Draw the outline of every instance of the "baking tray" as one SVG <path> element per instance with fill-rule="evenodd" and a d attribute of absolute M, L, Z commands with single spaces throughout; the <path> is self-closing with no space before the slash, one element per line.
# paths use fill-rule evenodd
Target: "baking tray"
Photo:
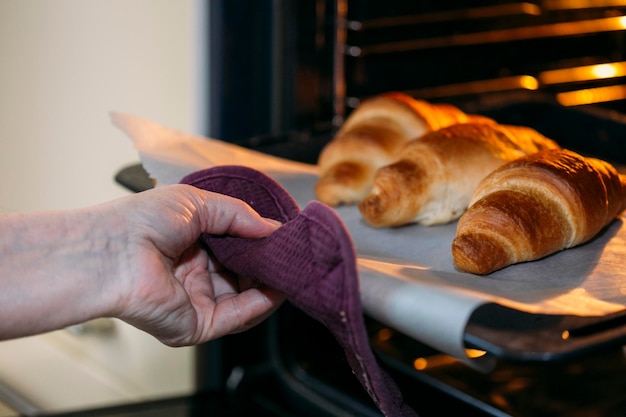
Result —
<path fill-rule="evenodd" d="M 626 310 L 602 317 L 585 317 L 561 315 L 532 314 L 492 304 L 478 308 L 468 322 L 465 339 L 467 346 L 485 350 L 499 357 L 513 360 L 536 361 L 548 361 L 563 360 L 594 351 L 626 344 Z M 529 126 L 558 142 L 562 146 L 588 156 L 595 156 L 611 162 L 622 172 L 626 172 L 626 117 L 621 113 L 597 107 L 567 108 L 547 99 L 532 101 L 525 100 L 479 109 L 480 113 L 493 118 L 500 123 Z"/>
<path fill-rule="evenodd" d="M 476 309 L 469 319 L 464 336 L 466 347 L 481 349 L 503 359 L 519 361 L 557 361 L 626 343 L 626 309 L 607 316 L 597 317 L 582 317 L 571 315 L 532 314 L 492 303 L 488 303 Z M 596 108 L 566 108 L 548 100 L 523 100 L 490 107 L 486 106 L 475 112 L 491 117 L 500 123 L 529 126 L 560 143 L 564 147 L 586 155 L 596 156 L 611 162 L 621 170 L 626 164 L 626 119 L 622 114 Z M 252 138 L 237 145 L 279 156 L 310 163 L 314 163 L 319 151 L 330 137 L 327 133 L 321 137 L 316 133 L 298 132 L 293 134 Z M 117 182 L 135 192 L 150 188 L 152 184 L 141 165 L 134 165 L 123 169 L 115 177 Z"/>
<path fill-rule="evenodd" d="M 464 339 L 467 347 L 483 350 L 501 359 L 512 361 L 521 361 L 542 362 L 570 360 L 579 356 L 610 348 L 618 347 L 626 343 L 626 310 L 600 317 L 585 317 L 566 315 L 553 315 L 528 313 L 494 304 L 488 304 L 478 308 L 471 317 L 467 325 Z"/>

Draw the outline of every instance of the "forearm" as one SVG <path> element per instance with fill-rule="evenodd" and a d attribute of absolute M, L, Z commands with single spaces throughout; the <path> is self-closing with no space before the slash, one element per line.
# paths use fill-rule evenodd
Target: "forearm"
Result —
<path fill-rule="evenodd" d="M 89 208 L 71 211 L 22 214 L 0 214 L 0 340 L 45 332 L 99 317 L 116 317 L 150 333 L 165 343 L 176 346 L 203 342 L 228 333 L 245 329 L 277 308 L 284 299 L 283 295 L 268 289 L 251 288 L 238 277 L 227 274 L 214 274 L 209 269 L 209 255 L 197 242 L 202 233 L 224 234 L 255 239 L 267 236 L 279 227 L 278 223 L 263 219 L 242 201 L 200 190 L 190 186 L 176 185 L 134 194 Z"/>
<path fill-rule="evenodd" d="M 109 262 L 111 241 L 105 228 L 98 227 L 99 210 L 91 208 L 72 211 L 0 215 L 0 340 L 49 331 L 107 314 L 113 301 L 110 297 L 107 278 L 104 273 L 105 265 Z"/>

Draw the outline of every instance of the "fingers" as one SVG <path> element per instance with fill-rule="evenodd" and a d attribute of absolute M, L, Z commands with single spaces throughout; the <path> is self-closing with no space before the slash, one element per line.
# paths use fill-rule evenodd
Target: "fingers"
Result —
<path fill-rule="evenodd" d="M 242 200 L 184 185 L 174 185 L 157 188 L 143 195 L 137 194 L 134 199 L 120 200 L 117 210 L 129 217 L 127 224 L 134 225 L 127 234 L 133 238 L 126 238 L 135 245 L 124 253 L 134 253 L 124 264 L 126 268 L 119 276 L 128 276 L 135 286 L 150 288 L 150 292 L 130 291 L 125 293 L 136 294 L 136 297 L 126 297 L 118 316 L 155 335 L 166 344 L 175 345 L 195 344 L 249 329 L 266 318 L 281 305 L 285 297 L 277 291 L 232 276 L 197 247 L 190 251 L 202 233 L 229 235 L 245 238 L 259 238 L 267 236 L 281 226 L 279 222 L 263 218 Z M 155 268 L 155 258 L 160 260 L 163 268 Z M 178 315 L 162 315 L 168 308 Z M 184 289 L 184 294 L 176 290 L 181 283 Z M 176 316 L 176 323 L 172 325 L 170 316 Z M 166 304 L 159 299 L 168 299 Z M 139 316 L 149 318 L 137 320 Z"/>
<path fill-rule="evenodd" d="M 235 198 L 194 188 L 194 191 L 198 194 L 199 200 L 195 203 L 201 223 L 203 226 L 203 232 L 214 234 L 224 234 L 247 238 L 257 238 L 264 237 L 270 234 L 280 227 L 281 223 L 275 220 L 262 217 L 247 204 L 243 201 Z"/>
<path fill-rule="evenodd" d="M 271 315 L 285 300 L 285 296 L 281 293 L 273 289 L 263 286 L 250 288 L 236 295 L 219 300 L 216 306 L 213 315 L 213 321 L 209 324 L 210 328 L 208 335 L 209 340 L 215 339 L 226 335 L 245 331 L 257 325 Z"/>

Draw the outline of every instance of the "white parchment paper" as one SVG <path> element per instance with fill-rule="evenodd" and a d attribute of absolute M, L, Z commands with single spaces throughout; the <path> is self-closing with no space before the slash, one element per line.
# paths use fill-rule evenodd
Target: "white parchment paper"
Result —
<path fill-rule="evenodd" d="M 495 303 L 532 313 L 601 316 L 621 310 L 626 306 L 626 230 L 624 213 L 591 241 L 579 247 L 563 251 L 539 261 L 514 265 L 484 277 L 458 272 L 453 265 L 450 247 L 457 223 L 429 227 L 414 225 L 391 229 L 374 229 L 364 224 L 356 205 L 335 208 L 350 233 L 357 251 L 362 303 L 365 311 L 373 317 L 436 349 L 461 359 L 467 359 L 463 342 L 464 329 L 471 314 L 479 306 L 486 303 Z M 132 115 L 113 113 L 112 120 L 132 141 L 146 170 L 158 185 L 175 184 L 187 174 L 216 165 L 237 164 L 257 169 L 276 179 L 289 192 L 302 208 L 315 197 L 313 190 L 317 169 L 313 166 L 274 157 L 213 139 L 187 134 Z"/>

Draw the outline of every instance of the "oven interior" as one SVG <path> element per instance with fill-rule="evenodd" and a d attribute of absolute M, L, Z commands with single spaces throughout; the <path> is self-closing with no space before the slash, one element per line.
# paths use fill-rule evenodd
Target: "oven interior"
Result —
<path fill-rule="evenodd" d="M 209 115 L 206 135 L 282 157 L 312 163 L 338 126 L 364 98 L 388 91 L 401 91 L 428 101 L 453 103 L 467 112 L 487 115 L 502 123 L 530 126 L 574 151 L 604 158 L 622 168 L 626 163 L 626 0 L 544 0 L 520 2 L 503 0 L 435 1 L 298 0 L 215 0 L 209 6 Z M 625 316 L 622 312 L 598 324 L 565 316 L 528 317 L 512 312 L 479 310 L 469 323 L 468 347 L 483 347 L 513 340 L 527 343 L 518 351 L 501 352 L 493 372 L 481 373 L 366 316 L 372 346 L 379 358 L 400 385 L 406 399 L 423 417 L 462 413 L 468 416 L 614 416 L 626 414 Z M 288 304 L 267 321 L 251 331 L 206 344 L 197 349 L 199 397 L 218 392 L 243 415 L 354 416 L 379 416 L 371 401 L 352 374 L 340 348 L 324 327 Z M 116 179 L 135 191 L 150 186 L 140 168 L 122 171 Z M 559 331 L 591 324 L 591 331 L 575 345 L 560 345 Z M 518 333 L 506 333 L 509 322 L 516 322 Z"/>

